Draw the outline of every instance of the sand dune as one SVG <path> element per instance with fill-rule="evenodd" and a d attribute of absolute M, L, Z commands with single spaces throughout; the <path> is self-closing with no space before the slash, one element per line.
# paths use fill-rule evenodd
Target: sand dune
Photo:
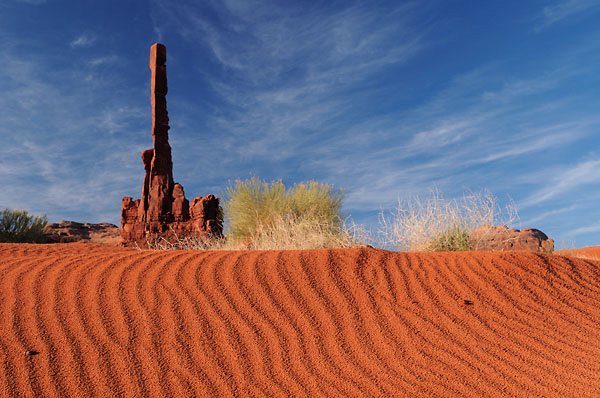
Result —
<path fill-rule="evenodd" d="M 152 252 L 88 244 L 26 245 L 1 244 L 0 249 L 0 396 L 63 397 L 168 397 L 210 396 L 379 397 L 404 396 L 470 397 L 599 397 L 600 389 L 600 262 L 520 252 L 491 253 L 487 252 L 422 254 L 397 253 L 374 249 L 349 249 L 304 251 L 194 252 Z M 37 355 L 25 355 L 25 350 L 36 351 Z"/>
<path fill-rule="evenodd" d="M 600 260 L 600 246 L 594 246 L 592 247 L 588 247 L 576 249 L 559 250 L 553 253 L 565 256 L 578 258 L 592 260 Z"/>

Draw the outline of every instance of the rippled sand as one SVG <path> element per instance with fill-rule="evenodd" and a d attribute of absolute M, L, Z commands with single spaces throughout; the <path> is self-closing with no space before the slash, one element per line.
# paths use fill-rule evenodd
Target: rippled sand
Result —
<path fill-rule="evenodd" d="M 0 396 L 63 397 L 201 397 L 256 396 L 275 397 L 390 397 L 394 396 L 477 397 L 600 397 L 600 261 L 520 252 L 398 253 L 369 248 L 301 251 L 197 252 L 155 252 L 87 244 L 38 245 L 0 244 Z"/>

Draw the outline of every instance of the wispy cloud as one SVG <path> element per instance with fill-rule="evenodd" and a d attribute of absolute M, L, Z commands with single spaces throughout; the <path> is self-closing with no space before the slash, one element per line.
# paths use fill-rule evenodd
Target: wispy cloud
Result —
<path fill-rule="evenodd" d="M 558 215 L 568 213 L 578 209 L 578 205 L 572 205 L 564 207 L 543 212 L 534 217 L 523 220 L 521 220 L 521 224 L 534 227 L 538 222 L 546 220 L 550 218 L 554 218 Z"/>
<path fill-rule="evenodd" d="M 147 108 L 142 108 L 125 105 L 118 107 L 112 107 L 99 112 L 98 119 L 98 123 L 104 130 L 110 134 L 112 134 L 123 131 L 129 127 L 132 120 L 140 120 L 149 119 L 149 113 Z"/>
<path fill-rule="evenodd" d="M 83 34 L 78 37 L 72 41 L 70 42 L 70 46 L 74 48 L 77 47 L 88 47 L 92 45 L 96 40 L 95 36 L 87 34 Z"/>
<path fill-rule="evenodd" d="M 351 136 L 370 137 L 353 146 L 351 142 L 339 142 L 338 148 L 347 147 L 354 154 L 331 162 L 331 167 L 317 163 L 326 170 L 331 169 L 331 177 L 336 175 L 335 170 L 356 170 L 356 174 L 351 177 L 353 189 L 360 187 L 355 195 L 350 193 L 349 203 L 358 208 L 362 208 L 370 202 L 388 206 L 395 200 L 393 192 L 397 195 L 421 193 L 436 184 L 444 190 L 454 191 L 457 187 L 465 186 L 509 189 L 510 185 L 499 185 L 503 180 L 512 185 L 516 181 L 508 174 L 500 175 L 500 180 L 486 181 L 486 174 L 482 170 L 491 166 L 504 168 L 509 174 L 514 168 L 510 162 L 526 162 L 528 157 L 534 159 L 545 150 L 558 150 L 572 144 L 593 133 L 600 123 L 598 119 L 572 120 L 562 117 L 556 118 L 555 109 L 566 106 L 561 98 L 557 104 L 531 102 L 527 103 L 528 96 L 546 91 L 550 87 L 563 84 L 557 75 L 537 77 L 530 81 L 519 81 L 520 86 L 528 85 L 528 90 L 506 90 L 515 84 L 509 81 L 494 93 L 487 88 L 488 79 L 483 75 L 477 80 L 472 73 L 468 79 L 460 79 L 443 96 L 437 95 L 433 100 L 419 108 L 413 115 L 385 121 L 373 120 L 351 129 Z M 464 92 L 469 92 L 473 101 L 452 101 L 445 98 L 464 98 Z M 378 149 L 370 150 L 368 143 L 369 139 L 380 144 Z M 389 187 L 402 187 L 395 191 Z M 406 137 L 405 142 L 397 137 Z"/>
<path fill-rule="evenodd" d="M 391 67 L 398 67 L 419 53 L 425 44 L 423 37 L 411 28 L 410 21 L 415 11 L 413 4 L 391 9 L 384 13 L 372 7 L 358 6 L 327 10 L 297 9 L 259 2 L 249 5 L 229 2 L 210 11 L 189 7 L 166 7 L 161 9 L 177 22 L 170 24 L 192 43 L 203 43 L 222 72 L 212 75 L 208 83 L 212 89 L 227 105 L 211 116 L 214 129 L 229 132 L 220 138 L 228 150 L 240 159 L 268 158 L 272 160 L 292 159 L 312 150 L 316 142 L 337 134 L 339 127 L 335 126 L 344 115 L 355 112 L 352 108 L 356 105 L 348 93 L 358 88 L 368 79 Z M 218 23 L 221 18 L 228 19 L 227 29 Z M 253 13 L 243 12 L 244 7 L 252 7 Z M 221 17 L 211 17 L 215 13 Z"/>
<path fill-rule="evenodd" d="M 490 148 L 483 150 L 484 156 L 474 156 L 473 159 L 466 163 L 470 164 L 487 163 L 496 161 L 507 158 L 517 157 L 541 151 L 550 148 L 559 148 L 579 139 L 583 136 L 579 131 L 580 123 L 566 123 L 553 126 L 547 126 L 543 128 L 534 128 L 525 132 L 521 135 L 517 135 L 502 139 L 495 139 L 493 143 L 489 142 Z"/>
<path fill-rule="evenodd" d="M 573 16 L 578 15 L 591 10 L 599 8 L 600 4 L 595 0 L 559 0 L 550 5 L 543 8 L 542 11 L 542 23 L 537 30 L 545 28 L 553 24 Z"/>
<path fill-rule="evenodd" d="M 580 235 L 592 233 L 596 232 L 600 232 L 600 224 L 593 224 L 595 225 L 591 225 L 574 229 L 567 232 L 565 234 L 567 237 Z"/>
<path fill-rule="evenodd" d="M 132 156 L 144 148 L 143 140 L 144 134 L 139 131 L 140 122 L 147 118 L 133 103 L 127 92 L 120 92 L 117 79 L 98 90 L 95 84 L 76 79 L 71 70 L 51 68 L 43 61 L 49 58 L 33 56 L 22 57 L 9 46 L 0 55 L 7 81 L 1 87 L 5 95 L 0 100 L 0 117 L 3 121 L 0 131 L 4 143 L 0 148 L 0 184 L 12 187 L 10 191 L 0 192 L 0 203 L 11 208 L 26 208 L 37 214 L 47 213 L 51 221 L 67 218 L 86 218 L 91 221 L 107 221 L 117 223 L 121 196 L 137 192 L 136 172 L 141 168 L 138 156 Z M 121 138 L 137 131 L 127 141 Z M 94 98 L 90 98 L 90 92 L 95 92 Z"/>
<path fill-rule="evenodd" d="M 415 28 L 413 21 L 419 11 L 412 4 L 384 11 L 358 5 L 317 13 L 269 4 L 230 1 L 207 10 L 188 6 L 172 8 L 162 3 L 158 5 L 166 16 L 165 24 L 190 43 L 202 43 L 220 72 L 212 73 L 207 83 L 225 105 L 205 114 L 207 130 L 221 132 L 213 144 L 225 147 L 220 163 L 229 178 L 246 177 L 250 172 L 269 178 L 292 174 L 299 178 L 316 178 L 345 187 L 348 193 L 345 203 L 348 210 L 372 210 L 395 205 L 399 196 L 422 194 L 435 185 L 452 193 L 465 187 L 481 186 L 492 189 L 509 190 L 517 183 L 516 179 L 493 170 L 514 170 L 513 161 L 525 164 L 545 151 L 556 150 L 575 143 L 592 133 L 600 120 L 573 118 L 565 110 L 576 97 L 553 94 L 583 72 L 569 64 L 569 54 L 532 75 L 508 76 L 502 74 L 502 65 L 497 63 L 482 65 L 456 75 L 427 98 L 410 109 L 400 108 L 383 113 L 376 110 L 376 104 L 387 102 L 389 91 L 378 77 L 401 70 L 429 46 L 426 27 Z M 251 6 L 253 13 L 244 11 Z"/>
<path fill-rule="evenodd" d="M 501 198 L 510 195 L 525 206 L 523 218 L 533 223 L 560 220 L 562 230 L 575 229 L 572 213 L 584 213 L 595 206 L 582 202 L 600 168 L 593 150 L 600 126 L 597 95 L 598 39 L 592 34 L 569 36 L 538 53 L 533 52 L 556 32 L 529 36 L 522 24 L 502 20 L 502 30 L 487 29 L 475 42 L 457 23 L 455 8 L 439 7 L 440 2 L 385 3 L 359 2 L 291 2 L 232 0 L 206 2 L 151 0 L 152 36 L 168 46 L 170 139 L 176 179 L 184 185 L 188 196 L 221 192 L 229 180 L 254 174 L 269 180 L 283 178 L 285 183 L 314 179 L 346 188 L 345 211 L 354 216 L 396 206 L 398 199 L 423 195 L 436 186 L 450 199 L 468 189 L 489 188 Z M 17 187 L 0 195 L 0 203 L 27 205 L 31 210 L 51 208 L 52 214 L 94 216 L 111 215 L 106 221 L 118 222 L 118 207 L 122 195 L 138 196 L 143 172 L 138 152 L 151 146 L 147 53 L 132 43 L 115 46 L 91 55 L 84 46 L 106 46 L 103 31 L 64 32 L 61 37 L 72 38 L 69 63 L 51 51 L 27 53 L 26 47 L 47 48 L 42 40 L 0 53 L 5 79 L 0 79 L 0 133 L 6 145 L 0 147 L 0 185 Z M 549 26 L 596 10 L 590 2 L 549 1 L 545 10 L 532 11 Z M 515 42 L 501 51 L 492 51 L 508 28 L 512 32 L 505 40 L 524 39 L 524 47 Z M 138 26 L 110 27 L 112 34 L 121 28 L 131 38 Z M 125 68 L 134 58 L 140 69 Z M 483 52 L 468 46 L 491 45 Z M 461 14 L 462 22 L 480 16 Z"/>
<path fill-rule="evenodd" d="M 16 0 L 17 2 L 30 4 L 34 5 L 38 5 L 42 4 L 47 3 L 47 0 Z"/>
<path fill-rule="evenodd" d="M 539 204 L 554 198 L 560 195 L 563 195 L 573 191 L 585 185 L 592 184 L 600 184 L 598 177 L 600 174 L 600 160 L 588 160 L 573 165 L 565 170 L 555 173 L 547 183 L 540 189 L 535 191 L 527 198 L 520 203 L 520 207 L 526 207 Z"/>
<path fill-rule="evenodd" d="M 117 63 L 119 59 L 118 56 L 114 55 L 109 55 L 107 56 L 94 58 L 89 61 L 90 66 L 98 66 Z"/>

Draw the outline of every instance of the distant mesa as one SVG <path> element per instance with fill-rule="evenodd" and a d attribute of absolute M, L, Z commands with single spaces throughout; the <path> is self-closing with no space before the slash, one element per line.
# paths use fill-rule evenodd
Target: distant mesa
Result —
<path fill-rule="evenodd" d="M 73 222 L 75 221 L 61 221 L 57 223 L 50 223 L 46 225 L 44 232 L 49 243 L 69 243 L 73 242 L 94 243 L 98 243 L 112 245 L 116 245 L 120 244 L 122 240 L 119 228 L 115 225 L 108 223 L 100 223 L 96 224 Z"/>
<path fill-rule="evenodd" d="M 180 236 L 199 234 L 204 236 L 221 237 L 223 232 L 221 209 L 219 205 L 219 198 L 211 194 L 193 199 L 191 205 L 185 197 L 183 187 L 173 181 L 171 148 L 168 141 L 169 121 L 166 103 L 167 86 L 166 65 L 166 47 L 162 44 L 157 43 L 151 46 L 150 55 L 150 68 L 152 72 L 151 85 L 152 123 L 152 134 L 154 147 L 140 153 L 145 170 L 141 199 L 134 200 L 130 197 L 123 197 L 121 213 L 121 233 L 124 244 L 135 241 L 142 243 L 148 237 L 164 234 L 172 230 Z"/>

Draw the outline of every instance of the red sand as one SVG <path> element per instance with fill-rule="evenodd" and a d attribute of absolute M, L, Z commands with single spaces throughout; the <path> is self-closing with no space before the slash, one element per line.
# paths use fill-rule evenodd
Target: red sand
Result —
<path fill-rule="evenodd" d="M 374 249 L 353 249 L 298 251 L 198 252 L 154 252 L 87 244 L 45 245 L 1 244 L 0 253 L 0 396 L 43 397 L 181 397 L 200 396 L 389 397 L 393 396 L 480 397 L 518 396 L 571 397 L 599 397 L 600 391 L 600 262 L 558 256 L 518 252 L 424 253 L 397 253 Z M 38 351 L 38 355 L 26 356 L 25 350 Z"/>
<path fill-rule="evenodd" d="M 578 249 L 574 249 L 560 250 L 553 252 L 556 254 L 572 257 L 584 259 L 595 260 L 600 260 L 600 246 L 595 246 L 591 247 L 587 247 Z"/>

